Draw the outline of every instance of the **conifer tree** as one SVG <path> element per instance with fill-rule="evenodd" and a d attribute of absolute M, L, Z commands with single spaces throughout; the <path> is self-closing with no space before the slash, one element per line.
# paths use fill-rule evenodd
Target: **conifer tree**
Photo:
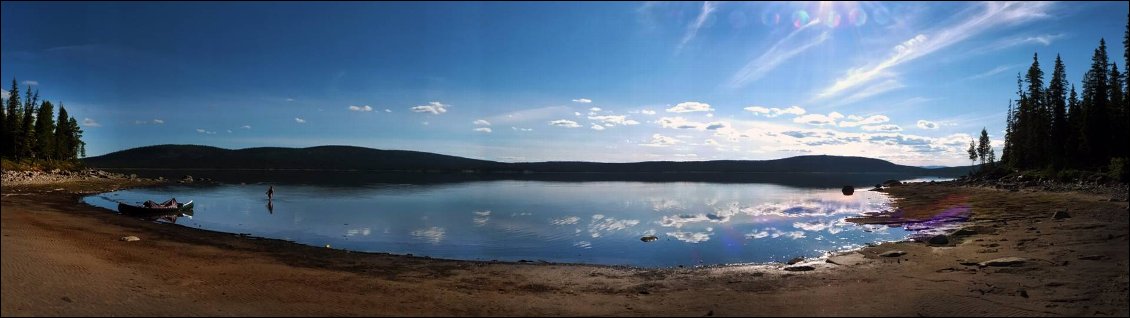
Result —
<path fill-rule="evenodd" d="M 990 152 L 992 151 L 990 139 L 985 128 L 981 132 L 978 145 L 976 149 L 977 157 L 980 158 L 981 165 L 984 166 L 991 161 Z"/>
<path fill-rule="evenodd" d="M 9 97 L 6 106 L 7 115 L 6 116 L 4 135 L 3 156 L 12 158 L 15 154 L 16 145 L 15 144 L 19 124 L 23 122 L 21 116 L 22 112 L 22 105 L 20 99 L 21 98 L 16 80 L 13 78 Z"/>
<path fill-rule="evenodd" d="M 1065 161 L 1063 152 L 1059 151 L 1066 139 L 1067 133 L 1066 104 L 1066 87 L 1068 84 L 1065 72 L 1065 68 L 1059 55 L 1057 55 L 1052 77 L 1049 83 L 1047 93 L 1047 105 L 1051 108 L 1050 137 L 1046 140 L 1044 153 L 1054 167 L 1062 167 Z"/>
<path fill-rule="evenodd" d="M 41 159 L 51 159 L 54 146 L 54 136 L 55 124 L 53 116 L 53 104 L 49 101 L 45 101 L 40 106 L 36 115 L 36 120 L 34 129 L 35 133 L 36 147 L 34 151 L 35 157 Z"/>

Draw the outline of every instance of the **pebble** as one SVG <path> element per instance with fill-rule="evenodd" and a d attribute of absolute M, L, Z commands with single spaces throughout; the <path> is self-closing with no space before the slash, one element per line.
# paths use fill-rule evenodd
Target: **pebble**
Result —
<path fill-rule="evenodd" d="M 139 237 L 135 236 L 125 236 L 120 238 L 121 241 L 132 242 L 141 240 Z"/>

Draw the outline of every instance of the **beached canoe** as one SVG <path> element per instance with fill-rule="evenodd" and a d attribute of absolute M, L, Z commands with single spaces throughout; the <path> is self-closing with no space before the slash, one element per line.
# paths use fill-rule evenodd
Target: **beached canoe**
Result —
<path fill-rule="evenodd" d="M 151 207 L 139 206 L 127 204 L 119 202 L 118 207 L 118 211 L 124 214 L 147 214 L 151 215 L 164 214 L 177 214 L 185 212 L 191 212 L 193 207 L 193 201 L 190 200 L 186 203 L 176 203 L 176 205 Z"/>

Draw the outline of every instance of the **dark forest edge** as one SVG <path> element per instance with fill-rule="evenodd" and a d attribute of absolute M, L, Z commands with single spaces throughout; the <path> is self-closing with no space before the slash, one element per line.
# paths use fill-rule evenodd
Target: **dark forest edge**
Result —
<path fill-rule="evenodd" d="M 1099 39 L 1098 47 L 1094 51 L 1091 64 L 1081 81 L 1082 94 L 1077 93 L 1074 84 L 1068 82 L 1065 65 L 1057 54 L 1050 81 L 1045 85 L 1044 73 L 1039 64 L 1039 56 L 1034 53 L 1032 63 L 1025 75 L 1017 74 L 1017 99 L 1010 100 L 1006 126 L 1004 148 L 999 162 L 995 160 L 986 131 L 982 129 L 980 143 L 971 142 L 968 151 L 970 161 L 982 161 L 971 179 L 987 180 L 1028 176 L 1034 178 L 1064 182 L 1108 178 L 1126 182 L 1128 178 L 1128 153 L 1130 149 L 1130 83 L 1125 76 L 1129 71 L 1120 72 L 1117 63 L 1112 63 L 1108 57 L 1105 39 Z M 1127 29 L 1124 34 L 1124 66 L 1130 66 L 1130 13 L 1128 13 Z"/>
<path fill-rule="evenodd" d="M 54 104 L 46 99 L 41 102 L 38 88 L 33 91 L 32 86 L 28 85 L 24 96 L 21 96 L 17 81 L 13 78 L 10 93 L 0 114 L 0 162 L 3 170 L 77 170 L 82 168 L 82 162 L 77 159 L 85 156 L 85 144 L 82 140 L 83 131 L 74 117 L 69 116 L 62 102 L 58 102 L 59 111 L 55 118 Z"/>

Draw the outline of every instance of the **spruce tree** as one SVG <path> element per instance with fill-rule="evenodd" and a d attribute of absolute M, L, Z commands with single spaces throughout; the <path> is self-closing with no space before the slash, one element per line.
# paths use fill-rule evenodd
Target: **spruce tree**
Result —
<path fill-rule="evenodd" d="M 1128 143 L 1126 143 L 1128 134 L 1127 129 L 1130 129 L 1127 124 L 1127 115 L 1121 106 L 1125 103 L 1123 91 L 1123 78 L 1118 69 L 1117 63 L 1111 63 L 1109 79 L 1110 87 L 1109 99 L 1111 108 L 1109 110 L 1112 114 L 1113 124 L 1111 137 L 1114 148 L 1110 155 L 1120 157 L 1126 156 Z"/>
<path fill-rule="evenodd" d="M 971 139 L 970 142 L 969 147 L 967 150 L 968 155 L 970 160 L 971 160 L 971 166 L 975 165 L 978 158 L 978 154 L 977 149 L 975 143 L 973 139 Z"/>
<path fill-rule="evenodd" d="M 1084 75 L 1082 108 L 1083 124 L 1083 132 L 1080 144 L 1085 152 L 1080 154 L 1085 160 L 1086 167 L 1094 168 L 1109 161 L 1109 149 L 1113 146 L 1111 142 L 1111 116 L 1109 99 L 1110 85 L 1108 77 L 1109 64 L 1106 50 L 1105 41 L 1101 39 L 1099 47 L 1095 49 L 1090 70 Z"/>
<path fill-rule="evenodd" d="M 36 148 L 33 155 L 37 158 L 45 160 L 51 158 L 54 146 L 54 136 L 55 124 L 53 116 L 53 104 L 49 101 L 44 101 L 40 106 L 36 115 L 36 119 L 34 131 L 35 131 Z"/>
<path fill-rule="evenodd" d="M 978 158 L 980 158 L 981 164 L 984 167 L 990 160 L 991 142 L 989 137 L 985 128 L 982 129 L 978 145 L 976 151 Z"/>
<path fill-rule="evenodd" d="M 62 103 L 60 103 L 60 108 L 56 123 L 57 126 L 54 135 L 54 139 L 55 141 L 53 158 L 57 160 L 66 160 L 70 158 L 67 155 L 71 143 L 69 129 L 70 130 L 68 113 Z"/>
<path fill-rule="evenodd" d="M 16 137 L 18 141 L 17 144 L 18 147 L 16 155 L 17 158 L 30 158 L 32 154 L 32 150 L 35 146 L 34 133 L 34 117 L 36 105 L 38 101 L 38 92 L 33 92 L 29 84 L 25 93 L 26 97 L 23 109 L 22 122 L 20 123 L 19 132 Z"/>
<path fill-rule="evenodd" d="M 1066 160 L 1065 166 L 1070 167 L 1080 167 L 1080 156 L 1081 150 L 1080 145 L 1082 137 L 1082 116 L 1081 103 L 1075 89 L 1074 84 L 1072 84 L 1068 101 L 1067 122 L 1065 141 L 1062 148 L 1063 153 Z"/>
<path fill-rule="evenodd" d="M 1066 139 L 1067 131 L 1066 106 L 1066 100 L 1067 94 L 1066 87 L 1068 84 L 1065 72 L 1065 68 L 1059 55 L 1057 55 L 1052 77 L 1049 83 L 1047 92 L 1047 105 L 1051 108 L 1050 137 L 1046 140 L 1045 152 L 1043 152 L 1053 166 L 1057 168 L 1062 167 L 1065 161 L 1063 152 L 1059 151 Z"/>

